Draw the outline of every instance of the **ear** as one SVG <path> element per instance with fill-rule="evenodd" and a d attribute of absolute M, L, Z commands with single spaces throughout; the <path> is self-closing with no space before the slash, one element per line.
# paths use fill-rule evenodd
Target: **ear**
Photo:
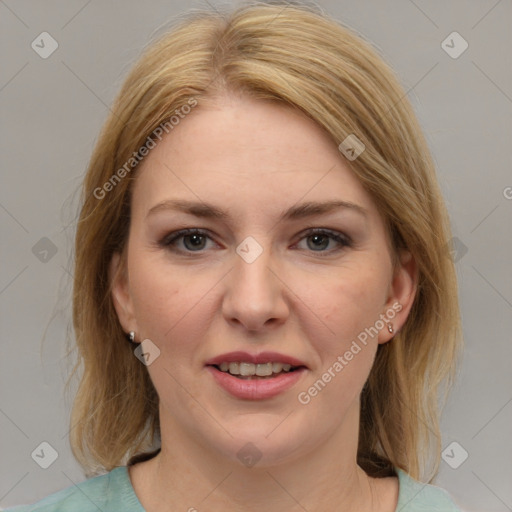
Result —
<path fill-rule="evenodd" d="M 113 303 L 118 316 L 119 321 L 125 332 L 133 331 L 137 332 L 138 328 L 134 313 L 133 305 L 129 289 L 128 275 L 124 258 L 118 253 L 114 253 L 109 268 L 109 275 L 111 286 L 111 290 Z"/>
<path fill-rule="evenodd" d="M 399 256 L 399 261 L 394 271 L 390 285 L 388 298 L 385 304 L 385 309 L 380 317 L 386 321 L 386 326 L 379 331 L 378 342 L 380 344 L 385 343 L 391 340 L 402 327 L 406 321 L 415 299 L 418 283 L 418 271 L 416 262 L 412 255 L 409 251 L 403 251 Z M 393 332 L 388 332 L 388 324 L 392 324 Z"/>

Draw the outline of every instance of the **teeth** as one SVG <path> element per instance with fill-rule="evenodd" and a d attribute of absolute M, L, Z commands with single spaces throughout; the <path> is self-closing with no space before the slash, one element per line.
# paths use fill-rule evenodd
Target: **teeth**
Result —
<path fill-rule="evenodd" d="M 273 373 L 280 373 L 283 368 L 283 364 L 281 363 L 273 363 Z"/>
<path fill-rule="evenodd" d="M 255 375 L 256 373 L 256 365 L 252 363 L 249 363 L 241 362 L 239 366 L 240 368 L 240 375 L 245 376 Z M 231 369 L 231 364 L 230 366 L 230 371 Z"/>
<path fill-rule="evenodd" d="M 256 367 L 256 375 L 259 376 L 268 376 L 272 375 L 273 371 L 273 364 L 271 363 L 267 363 L 263 364 L 257 364 Z"/>
<path fill-rule="evenodd" d="M 229 363 L 229 373 L 230 373 L 234 375 L 240 375 L 240 363 L 236 362 L 231 362 L 233 363 Z"/>
<path fill-rule="evenodd" d="M 291 365 L 278 362 L 271 363 L 273 362 L 255 364 L 247 362 L 223 362 L 219 365 L 219 369 L 224 372 L 228 372 L 233 375 L 239 375 L 243 377 L 257 376 L 262 377 L 266 377 L 281 373 L 282 371 L 289 372 L 292 366 Z"/>

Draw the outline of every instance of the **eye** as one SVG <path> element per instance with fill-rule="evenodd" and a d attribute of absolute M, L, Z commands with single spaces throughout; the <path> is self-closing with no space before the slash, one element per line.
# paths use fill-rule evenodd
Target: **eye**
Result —
<path fill-rule="evenodd" d="M 165 236 L 159 243 L 160 246 L 168 248 L 177 252 L 199 252 L 205 249 L 207 240 L 212 240 L 210 236 L 205 231 L 198 229 L 184 229 Z M 178 242 L 183 242 L 183 247 L 177 247 L 181 244 Z"/>
<path fill-rule="evenodd" d="M 304 234 L 302 240 L 306 240 L 307 250 L 310 250 L 314 252 L 331 253 L 352 245 L 351 238 L 341 233 L 324 229 L 317 228 L 310 230 Z M 333 242 L 336 247 L 327 250 L 332 243 Z"/>
<path fill-rule="evenodd" d="M 166 235 L 159 243 L 160 246 L 171 250 L 178 253 L 199 253 L 209 248 L 207 241 L 215 243 L 206 231 L 195 228 L 190 228 L 177 231 Z M 299 249 L 307 250 L 319 253 L 332 253 L 352 246 L 352 240 L 346 235 L 342 233 L 325 229 L 315 228 L 303 233 L 300 241 L 297 246 L 305 239 L 307 248 L 299 247 Z M 333 244 L 334 246 L 329 249 Z"/>

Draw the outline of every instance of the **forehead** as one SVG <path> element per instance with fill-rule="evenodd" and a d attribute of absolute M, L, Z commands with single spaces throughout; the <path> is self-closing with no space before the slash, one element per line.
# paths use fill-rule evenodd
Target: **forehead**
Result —
<path fill-rule="evenodd" d="M 145 158 L 138 170 L 134 193 L 134 208 L 149 209 L 152 205 L 170 198 L 183 198 L 217 204 L 225 208 L 232 207 L 238 215 L 245 215 L 245 210 L 258 211 L 282 210 L 284 206 L 303 201 L 345 200 L 364 205 L 368 210 L 375 210 L 373 202 L 338 150 L 337 145 L 322 128 L 299 111 L 273 102 L 234 97 L 222 98 L 218 103 L 195 107 Z"/>

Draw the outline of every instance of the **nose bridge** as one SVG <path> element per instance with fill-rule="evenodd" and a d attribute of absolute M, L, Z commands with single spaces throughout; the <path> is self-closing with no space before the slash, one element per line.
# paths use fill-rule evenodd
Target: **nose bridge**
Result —
<path fill-rule="evenodd" d="M 254 238 L 250 237 L 248 241 L 247 239 L 238 246 L 236 250 L 237 256 L 235 260 L 235 271 L 236 277 L 233 284 L 239 284 L 243 287 L 249 286 L 254 293 L 268 293 L 273 286 L 271 278 L 272 274 L 269 269 L 272 264 L 272 252 L 270 248 L 269 243 L 265 243 L 265 249 Z"/>
<path fill-rule="evenodd" d="M 260 328 L 272 318 L 274 322 L 282 319 L 286 316 L 288 310 L 283 295 L 283 286 L 280 280 L 276 278 L 274 267 L 278 266 L 271 249 L 270 237 L 259 236 L 259 241 L 251 236 L 243 240 L 237 247 L 234 262 L 234 267 L 230 275 L 223 304 L 224 314 L 229 321 L 237 321 L 244 325 L 247 329 L 256 330 Z"/>

